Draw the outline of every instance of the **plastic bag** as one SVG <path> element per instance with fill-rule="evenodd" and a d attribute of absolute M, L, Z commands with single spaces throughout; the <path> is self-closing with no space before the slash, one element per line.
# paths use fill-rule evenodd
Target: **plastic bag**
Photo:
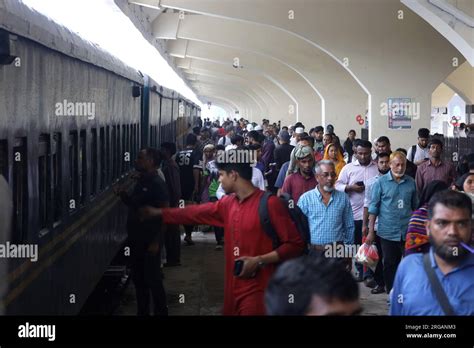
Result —
<path fill-rule="evenodd" d="M 357 262 L 365 265 L 374 271 L 379 261 L 379 257 L 377 249 L 378 248 L 374 245 L 369 245 L 365 243 L 358 249 L 358 251 L 355 257 L 355 261 Z"/>

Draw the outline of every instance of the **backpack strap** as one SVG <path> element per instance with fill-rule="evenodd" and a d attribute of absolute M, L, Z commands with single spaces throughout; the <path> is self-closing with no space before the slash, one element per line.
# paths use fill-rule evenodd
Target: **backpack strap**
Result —
<path fill-rule="evenodd" d="M 430 282 L 431 286 L 438 301 L 441 306 L 444 313 L 446 315 L 452 316 L 455 315 L 454 311 L 444 290 L 434 270 L 431 265 L 430 252 L 423 254 L 423 266 L 426 273 Z"/>
<path fill-rule="evenodd" d="M 278 236 L 271 223 L 268 207 L 268 201 L 272 193 L 267 191 L 265 191 L 260 200 L 259 208 L 258 210 L 261 223 L 262 227 L 267 235 L 272 239 L 273 249 L 276 249 L 279 245 L 279 241 Z"/>
<path fill-rule="evenodd" d="M 413 162 L 414 162 L 414 160 L 417 148 L 416 147 L 418 146 L 414 145 L 412 147 L 411 157 L 410 161 Z"/>

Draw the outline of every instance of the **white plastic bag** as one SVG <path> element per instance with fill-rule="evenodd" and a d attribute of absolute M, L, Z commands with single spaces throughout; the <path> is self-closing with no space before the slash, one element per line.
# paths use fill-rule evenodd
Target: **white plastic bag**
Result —
<path fill-rule="evenodd" d="M 355 261 L 357 262 L 365 265 L 374 271 L 379 261 L 379 257 L 377 249 L 378 248 L 374 245 L 369 245 L 365 243 L 358 249 L 358 251 L 355 257 Z"/>

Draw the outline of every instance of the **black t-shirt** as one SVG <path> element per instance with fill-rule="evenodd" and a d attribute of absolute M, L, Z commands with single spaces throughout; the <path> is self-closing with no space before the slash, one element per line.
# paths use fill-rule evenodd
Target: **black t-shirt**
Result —
<path fill-rule="evenodd" d="M 193 168 L 202 169 L 202 155 L 199 150 L 195 149 L 187 149 L 181 151 L 176 154 L 176 163 L 178 164 L 180 171 L 180 178 L 182 198 L 186 200 L 190 200 L 193 192 L 195 183 L 194 181 Z"/>
<path fill-rule="evenodd" d="M 169 203 L 169 197 L 167 188 L 165 183 L 158 174 L 157 175 L 140 178 L 134 188 L 132 194 L 125 198 L 124 201 L 128 206 L 129 210 L 127 222 L 127 230 L 129 238 L 129 241 L 138 245 L 147 246 L 157 237 L 161 230 L 161 219 L 156 219 L 140 221 L 139 219 L 138 212 L 139 208 L 147 206 L 159 207 L 160 203 Z"/>
<path fill-rule="evenodd" d="M 274 153 L 274 162 L 275 160 L 277 170 L 280 170 L 283 164 L 288 161 L 290 160 L 290 156 L 294 146 L 291 145 L 287 143 L 283 143 L 275 148 Z"/>

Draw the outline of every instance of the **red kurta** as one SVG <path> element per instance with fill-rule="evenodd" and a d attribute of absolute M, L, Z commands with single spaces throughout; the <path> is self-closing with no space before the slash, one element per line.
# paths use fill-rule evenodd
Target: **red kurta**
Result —
<path fill-rule="evenodd" d="M 224 247 L 226 264 L 225 271 L 224 315 L 265 315 L 264 300 L 264 291 L 277 265 L 268 265 L 258 271 L 256 277 L 249 279 L 238 278 L 233 275 L 234 260 L 244 256 L 257 256 L 269 253 L 273 250 L 272 241 L 262 229 L 258 212 L 258 208 L 263 191 L 256 189 L 253 193 L 241 203 L 235 194 L 223 197 L 219 202 L 189 206 L 185 208 L 171 208 L 163 209 L 163 222 L 168 223 L 192 225 L 197 224 L 206 224 L 224 227 L 224 233 L 225 243 Z M 304 244 L 297 230 L 286 209 L 277 197 L 271 196 L 268 202 L 269 213 L 272 224 L 278 235 L 281 245 L 276 249 L 281 261 L 299 256 L 303 252 Z"/>

